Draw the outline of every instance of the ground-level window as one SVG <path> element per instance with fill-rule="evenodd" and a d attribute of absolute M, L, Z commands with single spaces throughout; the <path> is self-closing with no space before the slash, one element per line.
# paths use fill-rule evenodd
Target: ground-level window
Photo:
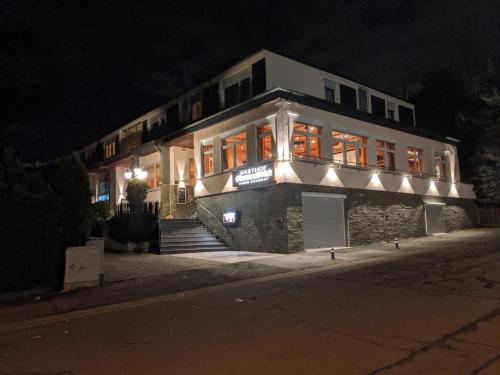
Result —
<path fill-rule="evenodd" d="M 367 166 L 368 160 L 368 138 L 363 136 L 353 135 L 333 130 L 332 135 L 333 159 L 338 163 L 354 166 Z"/>
<path fill-rule="evenodd" d="M 110 177 L 106 176 L 98 181 L 98 193 L 97 200 L 100 201 L 109 201 L 110 196 L 109 193 L 110 192 L 109 185 L 109 178 Z"/>
<path fill-rule="evenodd" d="M 267 160 L 271 159 L 273 155 L 272 150 L 273 143 L 272 128 L 271 124 L 264 124 L 264 125 L 257 127 L 258 154 L 258 160 L 260 161 Z"/>
<path fill-rule="evenodd" d="M 245 165 L 247 162 L 247 151 L 246 132 L 242 132 L 223 139 L 222 140 L 223 170 L 227 170 L 239 167 Z"/>
<path fill-rule="evenodd" d="M 407 150 L 408 166 L 408 172 L 414 174 L 422 174 L 423 172 L 423 150 L 414 147 L 408 146 Z"/>
<path fill-rule="evenodd" d="M 322 155 L 322 129 L 318 127 L 297 122 L 294 123 L 293 138 L 293 156 L 301 158 L 317 159 L 321 159 Z"/>
<path fill-rule="evenodd" d="M 190 179 L 190 185 L 193 186 L 194 186 L 196 182 L 195 169 L 195 163 L 194 159 L 190 159 L 189 171 Z"/>
<path fill-rule="evenodd" d="M 395 145 L 396 144 L 380 140 L 376 140 L 376 147 L 377 165 L 380 169 L 392 171 L 396 171 L 395 162 Z"/>
<path fill-rule="evenodd" d="M 447 172 L 447 168 L 448 160 L 446 155 L 444 154 L 436 154 L 435 157 L 435 165 L 437 178 L 438 177 L 442 179 L 446 179 L 448 177 Z"/>
<path fill-rule="evenodd" d="M 202 149 L 203 169 L 203 176 L 213 175 L 214 171 L 213 144 L 205 144 L 207 145 L 202 145 Z"/>
<path fill-rule="evenodd" d="M 144 168 L 147 173 L 146 181 L 148 190 L 152 190 L 160 188 L 161 184 L 161 167 L 159 163 L 158 163 L 150 165 Z"/>

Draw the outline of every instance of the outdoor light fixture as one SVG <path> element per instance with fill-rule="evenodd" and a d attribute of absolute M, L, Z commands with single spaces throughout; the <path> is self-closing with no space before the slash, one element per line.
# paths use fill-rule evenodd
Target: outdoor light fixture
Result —
<path fill-rule="evenodd" d="M 410 179 L 412 178 L 412 174 L 410 173 L 404 173 L 403 176 L 405 178 Z"/>
<path fill-rule="evenodd" d="M 377 169 L 373 169 L 372 172 L 375 174 L 379 174 L 380 172 L 380 170 L 376 168 Z"/>
<path fill-rule="evenodd" d="M 133 171 L 127 170 L 124 174 L 124 175 L 127 180 L 131 180 L 136 178 L 142 180 L 146 178 L 147 178 L 148 174 L 147 171 L 143 170 L 140 168 L 134 168 Z"/>

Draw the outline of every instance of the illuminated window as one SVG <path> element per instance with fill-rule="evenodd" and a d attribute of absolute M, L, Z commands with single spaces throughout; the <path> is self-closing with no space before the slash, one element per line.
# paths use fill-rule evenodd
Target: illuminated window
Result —
<path fill-rule="evenodd" d="M 247 163 L 247 151 L 246 132 L 242 132 L 223 139 L 222 140 L 223 170 L 227 170 L 242 166 Z"/>
<path fill-rule="evenodd" d="M 157 164 L 153 164 L 145 167 L 144 169 L 147 173 L 146 182 L 148 190 L 152 190 L 160 188 L 161 184 L 161 167 L 159 163 Z"/>
<path fill-rule="evenodd" d="M 106 142 L 104 151 L 105 153 L 105 158 L 107 159 L 113 157 L 116 153 L 116 143 L 113 139 L 113 141 L 108 141 Z"/>
<path fill-rule="evenodd" d="M 201 101 L 197 101 L 197 102 L 191 104 L 191 120 L 194 121 L 195 121 L 201 118 L 202 116 L 202 108 Z"/>
<path fill-rule="evenodd" d="M 296 122 L 294 123 L 293 140 L 293 156 L 300 158 L 317 159 L 321 159 L 322 155 L 322 132 L 321 128 Z"/>
<path fill-rule="evenodd" d="M 368 162 L 368 138 L 363 136 L 353 135 L 336 131 L 332 131 L 332 142 L 333 160 L 338 163 L 354 166 L 367 166 Z"/>
<path fill-rule="evenodd" d="M 211 144 L 202 145 L 203 170 L 203 176 L 206 176 L 211 175 L 214 173 L 213 152 L 213 145 Z"/>
<path fill-rule="evenodd" d="M 195 163 L 194 159 L 190 159 L 189 173 L 190 177 L 190 185 L 193 186 L 194 186 L 196 182 L 195 169 Z"/>
<path fill-rule="evenodd" d="M 438 177 L 442 179 L 446 179 L 447 177 L 447 169 L 448 159 L 446 155 L 442 154 L 436 154 L 435 157 L 435 165 L 437 178 Z"/>
<path fill-rule="evenodd" d="M 423 150 L 416 148 L 408 146 L 407 150 L 408 166 L 408 172 L 414 174 L 422 174 L 423 172 Z"/>
<path fill-rule="evenodd" d="M 265 124 L 257 128 L 258 146 L 258 159 L 259 161 L 272 159 L 273 156 L 272 149 L 273 144 L 272 127 L 270 124 Z"/>
<path fill-rule="evenodd" d="M 396 171 L 395 164 L 395 144 L 380 140 L 376 140 L 376 147 L 377 165 L 380 169 L 392 171 Z"/>

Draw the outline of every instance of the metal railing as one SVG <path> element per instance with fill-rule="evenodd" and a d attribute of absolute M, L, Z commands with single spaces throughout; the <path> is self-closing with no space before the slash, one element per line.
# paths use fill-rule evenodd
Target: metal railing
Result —
<path fill-rule="evenodd" d="M 489 225 L 500 224 L 500 207 L 482 207 L 480 208 L 479 209 L 479 219 L 480 225 Z"/>
<path fill-rule="evenodd" d="M 143 207 L 142 213 L 147 214 L 153 214 L 159 216 L 161 207 L 160 202 L 156 201 L 154 202 L 144 202 Z M 114 209 L 115 215 L 124 215 L 129 214 L 131 213 L 130 206 L 129 202 L 124 200 L 123 201 L 119 203 L 114 205 Z"/>
<path fill-rule="evenodd" d="M 223 225 L 218 216 L 215 214 L 198 200 L 199 199 L 195 198 L 194 201 L 197 205 L 203 209 L 210 215 L 215 218 L 218 225 L 223 229 L 226 234 L 229 232 L 227 227 Z M 209 229 L 208 226 L 204 225 Z"/>

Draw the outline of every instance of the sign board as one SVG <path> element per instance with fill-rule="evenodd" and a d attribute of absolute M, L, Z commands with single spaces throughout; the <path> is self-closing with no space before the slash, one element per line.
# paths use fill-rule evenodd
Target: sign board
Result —
<path fill-rule="evenodd" d="M 186 188 L 184 187 L 178 187 L 178 204 L 185 204 L 187 203 Z"/>
<path fill-rule="evenodd" d="M 240 211 L 236 210 L 230 210 L 232 211 L 227 211 L 223 213 L 222 222 L 225 227 L 239 227 L 240 225 L 241 219 L 241 215 Z"/>
<path fill-rule="evenodd" d="M 244 188 L 270 184 L 274 181 L 274 163 L 271 161 L 245 167 L 234 171 L 232 175 L 233 187 L 240 188 Z"/>

